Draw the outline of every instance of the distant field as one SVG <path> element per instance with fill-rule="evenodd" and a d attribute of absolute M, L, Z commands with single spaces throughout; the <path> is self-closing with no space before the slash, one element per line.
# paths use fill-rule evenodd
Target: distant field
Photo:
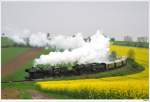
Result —
<path fill-rule="evenodd" d="M 3 64 L 8 62 L 9 61 L 13 60 L 13 58 L 27 50 L 28 48 L 12 47 L 7 47 L 9 48 L 1 48 L 1 63 Z"/>
<path fill-rule="evenodd" d="M 149 43 L 147 42 L 140 42 L 126 41 L 113 41 L 113 45 L 124 46 L 138 47 L 141 48 L 148 48 L 149 47 Z"/>
<path fill-rule="evenodd" d="M 52 81 L 38 82 L 36 83 L 39 87 L 41 91 L 42 90 L 48 93 L 49 92 L 50 93 L 65 94 L 71 97 L 78 98 L 97 98 L 104 99 L 113 98 L 111 99 L 119 98 L 123 99 L 125 98 L 130 99 L 134 98 L 135 99 L 147 99 L 149 95 L 148 94 L 148 49 L 142 48 L 135 48 L 119 46 L 111 46 L 111 51 L 116 51 L 118 55 L 122 55 L 120 56 L 126 55 L 129 49 L 133 49 L 135 52 L 135 59 L 138 63 L 142 64 L 145 68 L 145 70 L 139 73 L 134 74 L 130 75 L 123 76 L 111 77 L 95 79 L 86 79 L 70 80 Z"/>

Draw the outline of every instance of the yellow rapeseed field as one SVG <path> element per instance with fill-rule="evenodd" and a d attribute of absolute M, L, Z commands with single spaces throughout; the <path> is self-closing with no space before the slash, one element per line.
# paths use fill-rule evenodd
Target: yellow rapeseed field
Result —
<path fill-rule="evenodd" d="M 142 78 L 147 78 L 148 81 L 149 64 L 149 49 L 145 48 L 140 48 L 132 47 L 120 46 L 116 46 L 114 45 L 110 47 L 111 52 L 112 51 L 116 51 L 117 53 L 117 55 L 122 56 L 124 56 L 125 54 L 125 57 L 130 49 L 134 50 L 135 54 L 135 58 L 136 62 L 137 62 L 143 66 L 144 66 L 145 70 L 143 72 L 132 75 L 130 76 L 133 76 L 135 78 L 139 78 L 144 79 Z"/>
<path fill-rule="evenodd" d="M 144 48 L 135 48 L 119 46 L 111 46 L 110 49 L 112 51 L 116 51 L 118 55 L 122 56 L 126 55 L 129 49 L 133 49 L 135 52 L 135 59 L 138 63 L 142 64 L 145 68 L 145 70 L 139 73 L 134 74 L 130 75 L 113 77 L 102 78 L 94 79 L 86 79 L 70 80 L 52 81 L 39 82 L 35 83 L 41 88 L 39 89 L 43 90 L 56 93 L 68 95 L 73 97 L 74 98 L 87 98 L 94 99 L 92 98 L 110 99 L 108 98 L 113 99 L 119 98 L 123 99 L 126 98 L 130 99 L 134 98 L 135 99 L 143 99 L 148 98 L 148 49 Z"/>

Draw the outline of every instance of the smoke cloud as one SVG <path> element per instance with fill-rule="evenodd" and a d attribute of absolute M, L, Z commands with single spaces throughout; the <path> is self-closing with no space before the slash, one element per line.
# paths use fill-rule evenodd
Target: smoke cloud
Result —
<path fill-rule="evenodd" d="M 79 33 L 75 34 L 76 35 L 69 37 L 71 36 L 66 36 L 60 35 L 53 38 L 51 40 L 49 43 L 49 45 L 54 46 L 58 49 L 72 49 L 82 47 L 85 43 L 84 39 L 81 33 Z"/>
<path fill-rule="evenodd" d="M 6 36 L 11 39 L 18 44 L 27 45 L 29 45 L 35 47 L 53 47 L 57 49 L 72 49 L 81 47 L 85 42 L 83 37 L 81 33 L 74 34 L 73 36 L 68 36 L 62 35 L 52 36 L 52 34 L 44 33 L 40 32 L 36 33 L 32 33 L 28 30 L 26 29 L 21 31 L 19 30 L 12 30 L 12 28 L 8 28 L 10 29 L 7 29 Z"/>
<path fill-rule="evenodd" d="M 105 37 L 100 31 L 97 31 L 94 35 L 90 37 L 90 41 L 85 41 L 84 38 L 81 33 L 74 34 L 73 36 L 68 36 L 62 35 L 52 36 L 46 33 L 39 32 L 37 33 L 33 33 L 28 30 L 19 31 L 11 32 L 15 30 L 8 30 L 10 31 L 6 33 L 6 36 L 11 39 L 15 42 L 19 44 L 28 45 L 35 47 L 54 47 L 58 49 L 64 49 L 64 51 L 62 52 L 57 51 L 55 52 L 51 52 L 47 55 L 42 55 L 34 60 L 34 65 L 43 64 L 48 64 L 52 65 L 63 64 L 73 63 L 77 62 L 78 64 L 97 63 L 107 63 L 109 60 L 109 38 Z"/>
<path fill-rule="evenodd" d="M 82 36 L 80 36 L 81 34 L 78 35 L 80 39 L 78 39 L 82 44 L 77 48 L 70 51 L 68 50 L 63 51 L 65 52 L 51 52 L 47 55 L 41 55 L 39 58 L 35 59 L 35 65 L 42 64 L 48 64 L 53 65 L 62 64 L 73 63 L 77 62 L 78 64 L 95 63 L 101 63 L 106 62 L 108 61 L 109 51 L 109 38 L 105 37 L 100 31 L 97 31 L 95 35 L 91 36 L 91 40 L 92 41 L 88 42 L 83 41 L 83 40 Z M 72 46 L 74 46 L 75 43 L 72 43 Z M 61 43 L 65 43 L 63 42 L 62 42 L 58 40 Z M 69 38 L 68 40 L 70 40 Z"/>

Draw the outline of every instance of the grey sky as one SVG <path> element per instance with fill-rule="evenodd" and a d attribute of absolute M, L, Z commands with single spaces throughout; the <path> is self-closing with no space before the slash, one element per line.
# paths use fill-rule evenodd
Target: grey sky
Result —
<path fill-rule="evenodd" d="M 26 28 L 32 31 L 33 32 L 46 32 L 62 34 L 72 34 L 77 32 L 81 32 L 85 35 L 90 35 L 94 33 L 97 29 L 101 29 L 105 34 L 111 37 L 113 36 L 118 39 L 120 39 L 125 35 L 129 35 L 135 38 L 138 36 L 148 36 L 148 2 L 81 2 L 29 2 L 2 2 L 2 31 L 5 32 L 5 27 L 9 26 L 21 28 L 21 29 Z"/>

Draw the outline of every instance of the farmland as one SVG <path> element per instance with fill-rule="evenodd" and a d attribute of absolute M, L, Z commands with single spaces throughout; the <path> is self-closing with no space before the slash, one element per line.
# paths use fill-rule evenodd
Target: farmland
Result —
<path fill-rule="evenodd" d="M 34 58 L 37 57 L 42 54 L 46 54 L 51 50 L 47 50 L 41 49 L 40 48 L 36 55 L 33 56 L 36 56 L 32 58 L 31 54 L 32 56 L 33 54 L 31 53 L 35 53 L 34 49 L 33 49 L 31 48 L 22 48 L 14 47 L 11 49 L 15 49 L 14 50 L 14 52 L 12 52 L 13 50 L 7 50 L 10 48 L 3 48 L 2 51 L 3 52 L 7 55 L 2 55 L 5 57 L 1 60 L 8 59 L 6 58 L 11 59 L 5 62 L 5 63 L 9 63 L 9 61 L 11 66 L 12 65 L 14 66 L 9 67 L 11 68 L 10 71 L 11 69 L 12 71 L 12 67 L 16 67 L 14 68 L 18 70 L 16 70 L 11 73 L 7 75 L 2 76 L 2 81 L 7 81 L 20 80 L 24 80 L 24 78 L 26 74 L 24 70 L 27 68 L 31 68 L 32 67 Z M 15 59 L 16 56 L 18 57 L 22 57 L 24 56 L 24 60 L 25 58 L 26 60 L 28 55 L 29 60 L 23 63 L 25 63 L 25 64 L 18 66 L 19 64 L 16 65 L 16 64 L 15 65 L 12 63 L 11 62 L 13 61 L 10 60 L 13 59 L 13 58 L 16 60 L 19 58 L 16 59 Z M 8 68 L 5 66 L 9 66 L 7 64 L 3 66 L 3 65 L 2 63 L 2 67 Z M 20 62 L 24 62 L 20 60 L 23 58 L 20 58 L 19 61 Z M 22 49 L 26 49 L 23 51 L 22 50 Z M 20 51 L 20 53 L 16 53 L 18 52 Z M 17 62 L 15 61 L 13 62 L 15 63 Z M 30 53 L 27 53 L 28 52 L 30 51 Z M 39 49 L 35 49 L 36 50 L 37 50 Z M 24 54 L 23 56 L 22 53 Z M 26 52 L 27 54 L 25 55 Z M 13 55 L 17 55 L 15 56 Z M 11 56 L 8 56 L 9 55 Z"/>
<path fill-rule="evenodd" d="M 7 47 L 9 48 L 2 48 L 1 53 L 2 57 L 1 55 L 2 60 L 2 64 L 6 63 L 14 58 L 19 54 L 20 54 L 28 49 L 28 48 L 12 47 Z M 11 50 L 11 54 L 10 52 Z"/>
<path fill-rule="evenodd" d="M 28 98 L 32 98 L 30 93 L 25 90 L 37 90 L 50 96 L 57 98 L 63 99 L 67 98 L 88 99 L 109 99 L 107 98 L 114 99 L 122 99 L 126 98 L 131 99 L 147 99 L 148 97 L 148 49 L 144 48 L 136 48 L 121 46 L 117 46 L 113 45 L 112 47 L 111 45 L 111 51 L 116 51 L 118 55 L 122 56 L 127 54 L 127 53 L 129 49 L 133 49 L 135 53 L 135 60 L 145 68 L 144 70 L 140 70 L 136 72 L 136 70 L 130 70 L 129 68 L 125 67 L 119 69 L 113 70 L 107 72 L 103 72 L 95 74 L 86 75 L 80 76 L 62 77 L 62 78 L 49 79 L 49 81 L 33 82 L 12 83 L 3 83 L 2 85 L 2 89 L 8 88 L 12 88 L 18 90 L 19 90 L 21 96 L 19 97 L 24 99 Z M 32 66 L 33 60 L 30 60 L 20 68 L 10 75 L 4 78 L 4 80 L 20 80 L 24 79 L 24 75 L 25 75 L 24 69 Z M 39 53 L 48 53 L 48 50 L 43 50 L 43 51 Z"/>
<path fill-rule="evenodd" d="M 63 99 L 90 101 L 110 101 L 149 101 L 150 96 L 149 69 L 149 23 L 148 13 L 149 9 L 149 3 L 144 1 L 137 2 L 121 1 L 117 2 L 89 1 L 88 0 L 73 2 L 66 1 L 56 2 L 51 1 L 23 2 L 7 2 L 4 0 L 2 2 L 2 25 L 1 34 L 1 97 L 2 101 L 9 100 L 15 100 L 13 99 L 32 101 L 39 99 L 39 101 L 44 100 L 54 101 L 58 99 L 64 100 Z"/>
<path fill-rule="evenodd" d="M 147 49 L 137 48 L 132 48 L 135 52 L 135 59 L 138 63 L 142 64 L 145 68 L 145 70 L 139 73 L 131 75 L 122 76 L 114 77 L 103 78 L 97 79 L 93 79 L 75 80 L 67 80 L 55 81 L 39 82 L 35 83 L 40 87 L 40 89 L 47 92 L 62 93 L 68 95 L 72 96 L 70 97 L 81 98 L 100 98 L 104 99 L 111 98 L 117 98 L 115 99 L 122 98 L 131 98 L 143 99 L 148 98 L 148 51 Z M 113 46 L 111 46 L 111 50 L 114 51 L 116 51 L 118 55 L 126 55 L 128 50 L 130 49 L 129 47 Z"/>

